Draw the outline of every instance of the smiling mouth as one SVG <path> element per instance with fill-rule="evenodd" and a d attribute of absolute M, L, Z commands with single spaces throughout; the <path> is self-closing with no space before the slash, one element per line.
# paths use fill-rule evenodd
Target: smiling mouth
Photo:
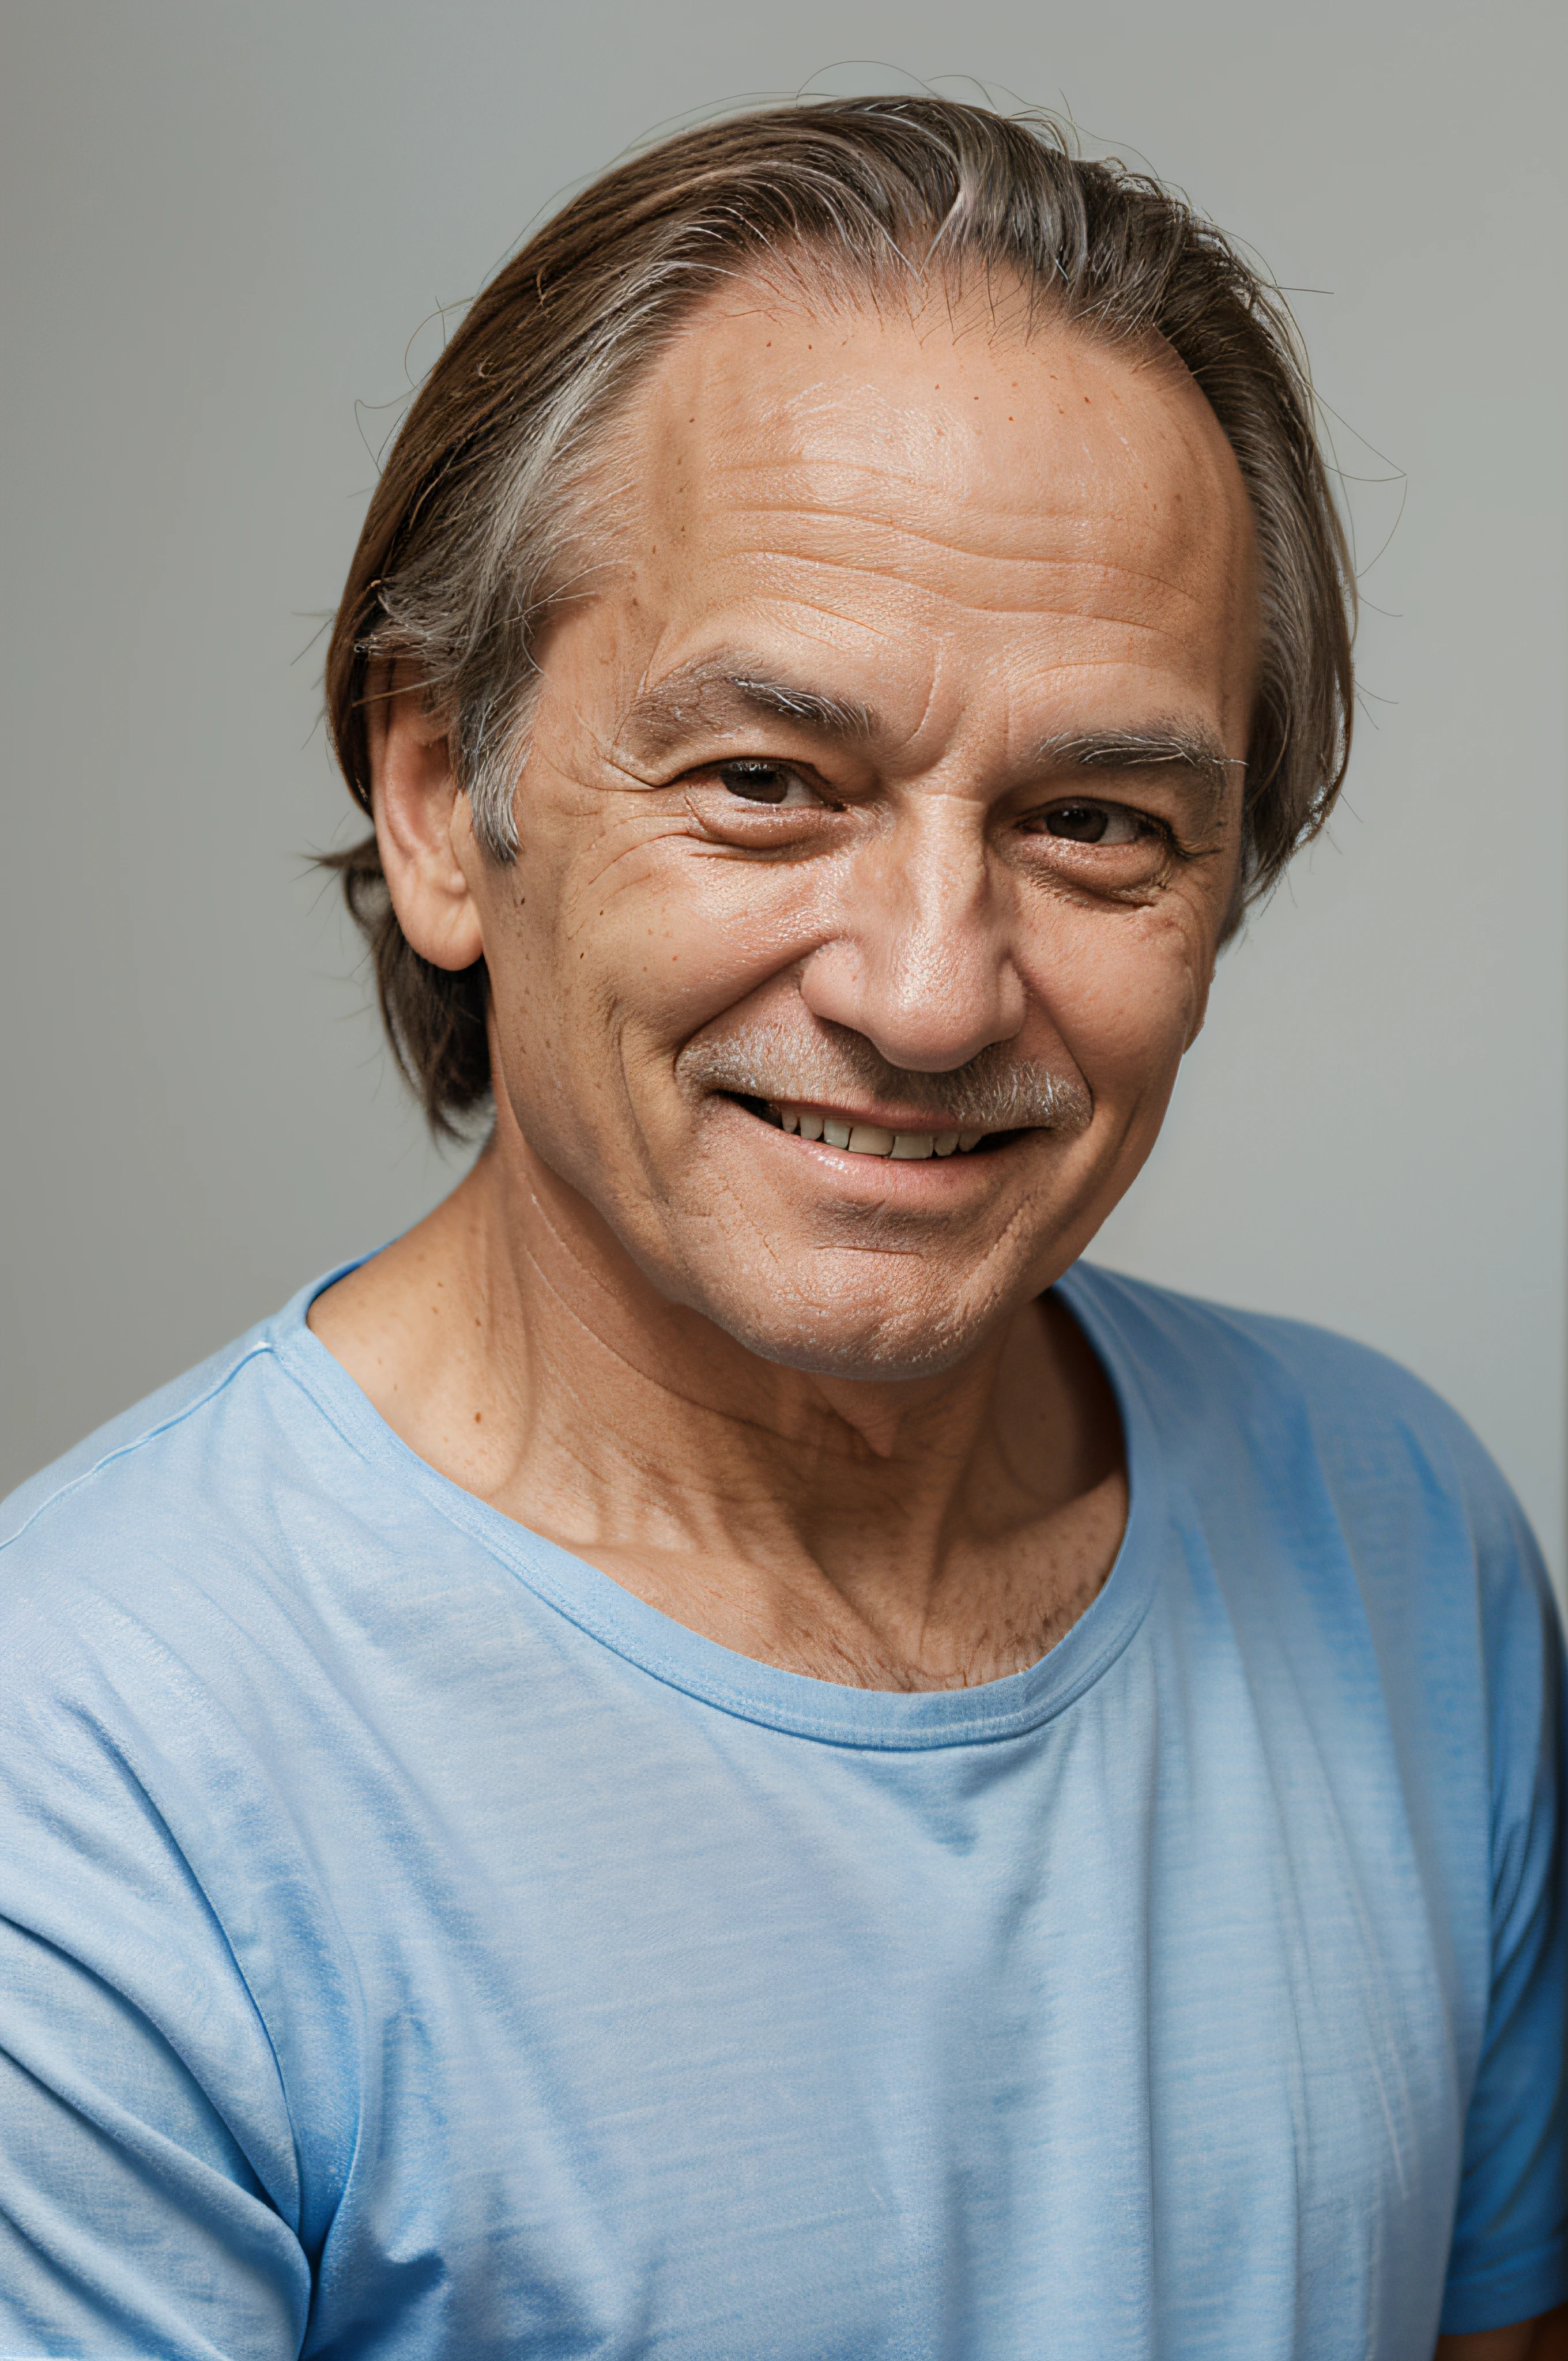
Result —
<path fill-rule="evenodd" d="M 894 1130 L 817 1106 L 739 1096 L 734 1102 L 777 1130 L 847 1153 L 902 1161 L 916 1161 L 995 1149 L 1021 1137 L 1016 1129 L 991 1133 L 981 1129 Z"/>

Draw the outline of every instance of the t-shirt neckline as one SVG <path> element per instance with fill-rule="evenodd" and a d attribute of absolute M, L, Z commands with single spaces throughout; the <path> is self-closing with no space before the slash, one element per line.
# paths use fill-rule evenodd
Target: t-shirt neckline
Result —
<path fill-rule="evenodd" d="M 1056 1285 L 1104 1369 L 1121 1414 L 1128 1476 L 1128 1515 L 1117 1556 L 1097 1597 L 1045 1656 L 1021 1672 L 964 1689 L 909 1693 L 853 1687 L 776 1668 L 726 1648 L 646 1603 L 597 1567 L 469 1493 L 419 1457 L 387 1424 L 359 1387 L 306 1324 L 313 1300 L 367 1257 L 356 1257 L 311 1282 L 266 1326 L 265 1342 L 373 1477 L 406 1488 L 518 1577 L 541 1602 L 643 1675 L 718 1711 L 791 1735 L 839 1746 L 896 1752 L 988 1743 L 1017 1738 L 1067 1709 L 1098 1681 L 1132 1638 L 1151 1602 L 1160 1554 L 1152 1542 L 1163 1511 L 1160 1453 L 1143 1386 L 1089 1267 L 1078 1264 Z"/>

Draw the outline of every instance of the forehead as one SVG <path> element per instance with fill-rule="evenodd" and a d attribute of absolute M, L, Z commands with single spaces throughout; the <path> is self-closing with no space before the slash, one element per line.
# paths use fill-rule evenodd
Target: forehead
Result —
<path fill-rule="evenodd" d="M 1226 732 L 1250 701 L 1256 607 L 1251 511 L 1234 454 L 1195 382 L 1163 346 L 1112 347 L 1049 317 L 1029 327 L 982 295 L 816 310 L 738 290 L 696 315 L 639 388 L 622 423 L 623 480 L 632 489 L 623 523 L 644 677 L 701 658 L 705 640 L 794 641 L 831 658 L 847 687 L 875 677 L 881 705 L 902 686 L 924 708 L 1005 672 L 1014 693 L 1066 696 L 1079 720 L 1087 703 L 1201 704 Z"/>

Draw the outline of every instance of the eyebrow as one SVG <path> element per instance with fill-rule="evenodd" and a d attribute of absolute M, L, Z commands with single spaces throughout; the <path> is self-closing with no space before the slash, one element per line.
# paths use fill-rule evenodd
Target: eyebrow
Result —
<path fill-rule="evenodd" d="M 776 677 L 741 657 L 727 656 L 682 666 L 640 693 L 623 715 L 617 734 L 618 743 L 631 733 L 647 751 L 661 752 L 675 744 L 696 725 L 712 727 L 755 717 L 791 720 L 818 734 L 845 742 L 865 742 L 877 733 L 879 723 L 872 709 L 858 700 L 831 696 L 786 678 Z"/>
<path fill-rule="evenodd" d="M 768 672 L 740 655 L 730 653 L 682 666 L 639 693 L 621 718 L 616 742 L 632 734 L 646 752 L 662 753 L 674 747 L 696 726 L 718 727 L 755 717 L 787 719 L 839 742 L 865 743 L 878 735 L 881 725 L 873 709 L 858 699 L 839 697 Z M 1245 762 L 1225 753 L 1223 744 L 1204 731 L 1161 723 L 1146 729 L 1090 730 L 1055 734 L 1036 748 L 1036 763 L 1049 770 L 1130 772 L 1162 767 L 1179 768 L 1215 802 L 1223 799 L 1233 770 L 1245 771 Z"/>
<path fill-rule="evenodd" d="M 1058 734 L 1043 741 L 1036 752 L 1040 763 L 1054 770 L 1124 772 L 1173 767 L 1183 771 L 1216 802 L 1224 796 L 1232 771 L 1245 772 L 1245 761 L 1226 754 L 1222 744 L 1208 734 L 1168 725 L 1147 730 L 1098 730 Z"/>

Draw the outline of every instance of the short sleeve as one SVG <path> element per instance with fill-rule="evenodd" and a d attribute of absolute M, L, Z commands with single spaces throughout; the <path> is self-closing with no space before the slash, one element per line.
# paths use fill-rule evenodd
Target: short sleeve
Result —
<path fill-rule="evenodd" d="M 1563 1657 L 1561 1626 L 1533 1540 L 1511 1501 L 1503 1503 L 1485 1543 L 1482 1641 L 1486 1653 L 1492 1761 L 1492 1946 L 1490 1997 L 1483 2050 L 1466 2115 L 1461 2181 L 1441 2323 L 1442 2334 L 1472 2334 L 1532 2318 L 1568 2300 L 1568 2107 L 1564 2089 L 1564 2051 L 1568 2023 L 1568 1909 L 1565 1905 Z"/>
<path fill-rule="evenodd" d="M 311 2285 L 307 2262 L 215 2106 L 177 2049 L 128 1995 L 81 1960 L 5 1920 L 0 1927 L 0 2352 L 14 2355 L 170 2361 L 292 2361 L 302 2341 Z"/>
<path fill-rule="evenodd" d="M 294 2222 L 297 2171 L 289 2114 L 271 2044 L 224 1931 L 170 1826 L 173 1778 L 151 1766 L 158 1748 L 108 1680 L 80 1664 L 62 1684 L 56 1632 L 23 1604 L 7 1618 L 11 1693 L 0 1728 L 0 2355 L 93 2361 L 293 2361 L 305 2334 L 312 2275 Z M 166 1708 L 189 1719 L 192 1702 L 166 1691 Z"/>

